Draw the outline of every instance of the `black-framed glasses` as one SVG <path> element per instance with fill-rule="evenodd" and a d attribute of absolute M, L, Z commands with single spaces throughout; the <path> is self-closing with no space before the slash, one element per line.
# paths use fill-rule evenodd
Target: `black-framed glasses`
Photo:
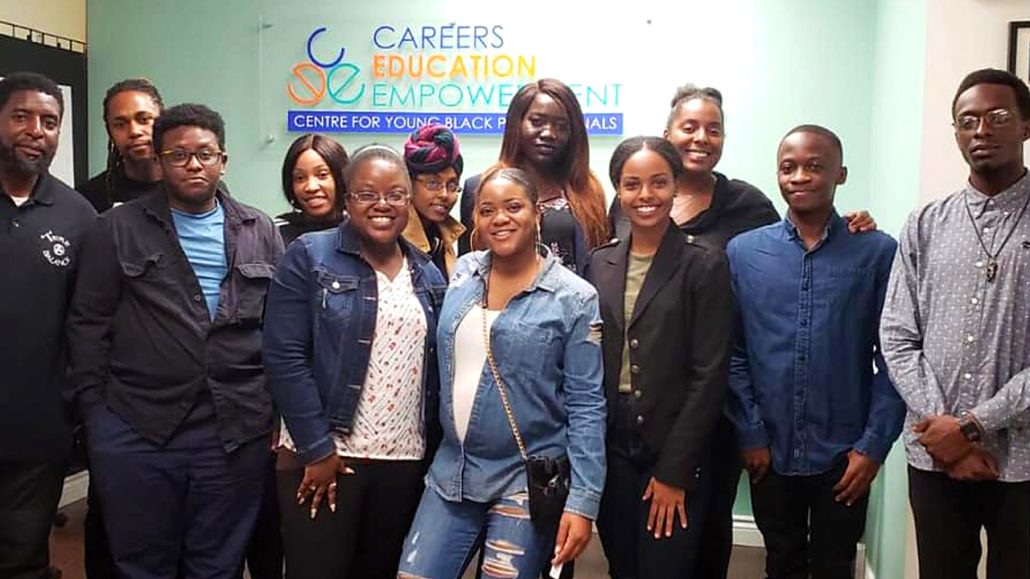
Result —
<path fill-rule="evenodd" d="M 436 179 L 426 179 L 416 178 L 416 180 L 424 186 L 428 190 L 434 192 L 438 192 L 445 188 L 450 193 L 460 193 L 463 189 L 458 183 L 453 181 L 445 183 L 443 181 Z"/>
<path fill-rule="evenodd" d="M 207 148 L 192 152 L 182 149 L 173 149 L 161 151 L 160 155 L 166 159 L 172 166 L 179 167 L 183 167 L 189 164 L 191 158 L 195 157 L 201 165 L 207 166 L 211 166 L 215 165 L 223 159 L 224 152 L 216 149 L 208 149 Z"/>
<path fill-rule="evenodd" d="M 953 124 L 956 130 L 963 132 L 973 132 L 979 129 L 981 120 L 987 123 L 987 125 L 993 128 L 1002 128 L 1007 126 L 1015 120 L 1015 114 L 1007 109 L 1001 108 L 988 111 L 985 115 L 964 114 L 957 117 Z"/>
<path fill-rule="evenodd" d="M 370 206 L 383 201 L 389 205 L 398 207 L 407 205 L 410 199 L 410 195 L 407 191 L 397 190 L 390 191 L 384 194 L 369 190 L 350 192 L 348 196 L 358 204 L 365 206 Z"/>

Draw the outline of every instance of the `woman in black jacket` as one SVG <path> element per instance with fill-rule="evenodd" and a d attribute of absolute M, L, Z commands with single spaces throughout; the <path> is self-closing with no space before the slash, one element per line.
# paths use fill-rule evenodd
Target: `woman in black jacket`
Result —
<path fill-rule="evenodd" d="M 683 578 L 692 576 L 704 517 L 708 478 L 697 475 L 725 395 L 732 312 L 732 298 L 727 266 L 721 252 L 708 250 L 687 241 L 670 218 L 674 197 L 684 169 L 675 147 L 659 137 L 636 137 L 619 144 L 612 157 L 609 173 L 631 227 L 627 240 L 615 240 L 594 253 L 591 264 L 592 279 L 599 292 L 603 325 L 604 386 L 608 405 L 608 474 L 597 525 L 613 578 Z"/>

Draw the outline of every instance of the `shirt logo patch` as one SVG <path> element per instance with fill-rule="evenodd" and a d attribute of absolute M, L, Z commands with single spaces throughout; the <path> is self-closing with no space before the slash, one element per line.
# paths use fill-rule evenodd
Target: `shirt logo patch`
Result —
<path fill-rule="evenodd" d="M 66 267 L 70 265 L 70 243 L 67 239 L 60 235 L 56 234 L 51 230 L 41 235 L 42 254 L 47 261 L 51 264 L 58 267 Z"/>

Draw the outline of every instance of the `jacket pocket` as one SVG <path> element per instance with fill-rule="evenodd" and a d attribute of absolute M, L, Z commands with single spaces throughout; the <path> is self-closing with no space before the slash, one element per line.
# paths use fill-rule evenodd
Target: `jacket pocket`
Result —
<path fill-rule="evenodd" d="M 236 269 L 239 274 L 237 290 L 238 294 L 238 300 L 237 317 L 241 323 L 259 323 L 263 320 L 265 301 L 269 284 L 274 274 L 275 267 L 267 263 L 243 263 L 237 265 Z"/>
<path fill-rule="evenodd" d="M 159 252 L 148 255 L 120 260 L 120 266 L 124 275 L 132 281 L 138 281 L 155 278 L 160 276 L 160 270 L 164 269 L 163 257 L 162 253 Z"/>
<path fill-rule="evenodd" d="M 320 316 L 336 322 L 345 321 L 353 309 L 359 305 L 355 302 L 358 286 L 358 278 L 351 276 L 345 276 L 326 271 L 320 270 L 317 273 L 317 298 L 319 302 L 317 305 Z"/>

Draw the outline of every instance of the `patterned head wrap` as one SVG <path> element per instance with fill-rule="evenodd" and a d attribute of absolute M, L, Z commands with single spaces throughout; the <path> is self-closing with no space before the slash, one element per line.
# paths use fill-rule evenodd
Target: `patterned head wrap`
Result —
<path fill-rule="evenodd" d="M 412 175 L 441 172 L 449 167 L 453 167 L 460 178 L 463 168 L 463 159 L 460 153 L 458 141 L 453 133 L 447 128 L 439 124 L 427 124 L 411 133 L 404 147 L 404 156 L 409 171 Z"/>

